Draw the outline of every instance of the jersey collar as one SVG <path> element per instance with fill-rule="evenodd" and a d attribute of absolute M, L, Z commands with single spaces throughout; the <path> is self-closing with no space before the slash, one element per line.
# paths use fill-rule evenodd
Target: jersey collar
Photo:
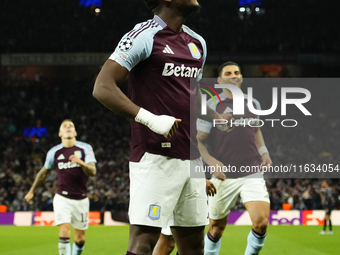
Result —
<path fill-rule="evenodd" d="M 156 15 L 155 14 L 153 19 L 163 28 L 164 28 L 168 25 L 158 16 Z"/>

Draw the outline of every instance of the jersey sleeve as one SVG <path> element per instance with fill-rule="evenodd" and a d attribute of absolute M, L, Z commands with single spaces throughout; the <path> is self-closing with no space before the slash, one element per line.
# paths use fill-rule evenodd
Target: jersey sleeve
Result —
<path fill-rule="evenodd" d="M 86 144 L 86 146 L 84 148 L 85 158 L 85 162 L 86 164 L 92 162 L 96 163 L 97 162 L 94 154 L 92 146 L 88 144 Z"/>
<path fill-rule="evenodd" d="M 53 148 L 49 150 L 47 154 L 44 166 L 47 169 L 52 169 L 54 166 L 54 157 L 56 150 L 54 150 Z"/>
<path fill-rule="evenodd" d="M 197 76 L 197 82 L 199 82 L 203 77 L 203 69 L 206 61 L 207 51 L 206 43 L 204 39 L 203 38 L 199 41 L 201 41 L 203 48 L 203 63 L 201 68 Z"/>
<path fill-rule="evenodd" d="M 154 34 L 159 30 L 151 29 L 143 31 L 143 26 L 146 26 L 146 24 L 143 23 L 136 25 L 134 29 L 123 36 L 115 50 L 108 59 L 114 60 L 129 71 L 141 61 L 145 60 L 151 55 L 153 44 L 153 40 Z M 140 34 L 135 31 L 141 30 Z"/>
<path fill-rule="evenodd" d="M 213 125 L 212 123 L 201 119 L 197 119 L 197 130 L 200 131 L 207 133 L 210 133 L 211 129 Z"/>
<path fill-rule="evenodd" d="M 205 132 L 206 133 L 210 133 L 212 126 L 213 128 L 213 123 L 209 122 L 210 121 L 203 120 L 198 118 L 196 124 L 198 132 L 199 131 Z M 212 99 L 209 99 L 207 103 L 210 108 L 214 110 L 216 110 L 216 105 L 214 104 Z"/>

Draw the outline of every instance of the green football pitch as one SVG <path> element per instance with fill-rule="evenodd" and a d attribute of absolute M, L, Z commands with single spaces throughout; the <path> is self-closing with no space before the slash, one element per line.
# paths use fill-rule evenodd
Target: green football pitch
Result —
<path fill-rule="evenodd" d="M 266 243 L 260 255 L 331 255 L 340 254 L 340 227 L 338 226 L 333 229 L 334 235 L 319 235 L 322 226 L 269 226 Z M 58 255 L 57 245 L 58 241 L 58 227 L 38 227 L 34 226 L 30 227 L 0 226 L 0 255 L 34 255 L 39 254 Z M 128 226 L 90 226 L 86 238 L 86 247 L 82 255 L 88 255 L 92 254 L 101 255 L 125 255 L 127 250 L 128 230 Z M 246 239 L 250 229 L 250 226 L 227 226 L 226 232 L 222 239 L 222 246 L 220 254 L 243 255 L 246 244 Z"/>

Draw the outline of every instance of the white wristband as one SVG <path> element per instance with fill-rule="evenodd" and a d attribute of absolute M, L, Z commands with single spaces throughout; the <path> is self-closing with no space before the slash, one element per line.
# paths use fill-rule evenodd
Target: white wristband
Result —
<path fill-rule="evenodd" d="M 140 109 L 135 119 L 136 122 L 146 125 L 148 127 L 153 131 L 158 134 L 166 136 L 168 135 L 176 119 L 173 117 L 165 115 L 156 115 L 144 109 L 145 108 L 140 108 Z"/>
<path fill-rule="evenodd" d="M 266 146 L 261 146 L 258 150 L 258 154 L 259 152 L 260 156 L 263 156 L 264 153 L 268 153 L 269 155 L 269 152 Z"/>

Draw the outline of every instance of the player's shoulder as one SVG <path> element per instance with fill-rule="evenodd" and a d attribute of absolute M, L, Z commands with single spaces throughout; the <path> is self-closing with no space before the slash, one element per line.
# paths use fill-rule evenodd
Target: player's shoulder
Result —
<path fill-rule="evenodd" d="M 216 95 L 215 96 L 210 98 L 207 102 L 208 106 L 214 110 L 216 110 L 217 105 L 220 103 L 220 100 L 223 101 L 227 98 L 225 94 L 222 91 L 220 94 Z"/>
<path fill-rule="evenodd" d="M 126 36 L 132 39 L 136 39 L 137 38 L 142 39 L 148 37 L 153 37 L 158 31 L 163 29 L 164 27 L 163 23 L 162 25 L 161 22 L 162 20 L 155 18 L 142 22 L 141 22 L 135 25 L 133 29 L 126 34 Z"/>
<path fill-rule="evenodd" d="M 182 28 L 184 32 L 188 34 L 194 38 L 198 40 L 202 43 L 202 45 L 206 46 L 206 43 L 203 37 L 196 32 L 192 30 L 192 29 L 185 25 L 182 25 Z"/>
<path fill-rule="evenodd" d="M 193 37 L 201 41 L 204 41 L 205 42 L 204 38 L 196 32 L 187 26 L 183 24 L 182 27 L 183 31 Z"/>
<path fill-rule="evenodd" d="M 85 142 L 80 141 L 76 141 L 75 146 L 77 146 L 77 147 L 85 149 L 91 148 L 93 147 L 89 144 Z"/>
<path fill-rule="evenodd" d="M 50 153 L 54 153 L 63 148 L 64 147 L 62 143 L 59 144 L 54 146 L 47 152 Z"/>

